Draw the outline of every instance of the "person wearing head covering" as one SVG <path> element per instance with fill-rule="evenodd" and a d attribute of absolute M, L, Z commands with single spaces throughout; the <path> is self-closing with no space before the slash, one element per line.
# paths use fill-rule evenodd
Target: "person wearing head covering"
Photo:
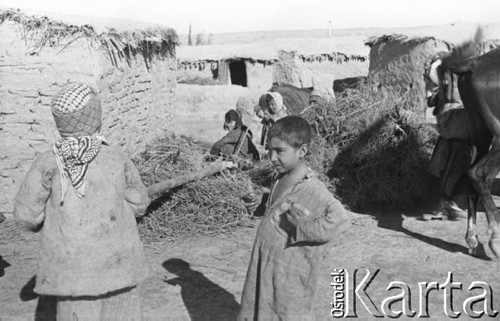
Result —
<path fill-rule="evenodd" d="M 57 320 L 142 320 L 142 314 L 139 294 L 136 286 L 149 274 L 142 245 L 139 237 L 135 217 L 143 215 L 150 201 L 135 165 L 117 148 L 110 146 L 104 137 L 100 136 L 102 110 L 100 100 L 95 89 L 83 84 L 73 84 L 66 87 L 54 98 L 51 110 L 61 138 L 54 143 L 51 150 L 39 155 L 29 170 L 15 198 L 14 217 L 23 227 L 32 230 L 41 229 L 41 248 L 34 292 L 57 297 Z"/>
<path fill-rule="evenodd" d="M 257 116 L 263 120 L 261 122 L 263 126 L 261 137 L 261 145 L 267 146 L 267 138 L 269 130 L 273 123 L 279 119 L 280 119 L 290 114 L 289 113 L 286 107 L 283 103 L 283 99 L 280 93 L 276 92 L 268 92 L 260 97 L 258 106 L 256 106 L 254 110 Z"/>
<path fill-rule="evenodd" d="M 256 160 L 260 160 L 260 155 L 252 140 L 253 136 L 252 132 L 248 128 L 247 126 L 243 125 L 240 114 L 236 110 L 230 109 L 225 115 L 225 121 L 223 129 L 228 131 L 228 133 L 213 145 L 209 153 L 214 156 L 221 156 L 228 158 L 235 156 L 248 159 Z"/>
<path fill-rule="evenodd" d="M 439 136 L 431 160 L 429 170 L 432 175 L 440 179 L 439 198 L 437 209 L 430 215 L 425 215 L 423 219 L 431 219 L 435 218 L 442 219 L 458 220 L 467 218 L 467 214 L 455 201 L 458 195 L 463 192 L 465 186 L 464 182 L 471 162 L 472 153 L 469 142 L 471 138 L 471 130 L 466 110 L 465 110 L 458 91 L 458 87 L 454 85 L 453 101 L 445 101 L 444 97 L 439 86 L 440 81 L 438 71 L 440 60 L 438 54 L 433 60 L 425 72 L 425 83 L 427 104 L 429 108 L 434 108 L 433 113 L 436 117 Z"/>

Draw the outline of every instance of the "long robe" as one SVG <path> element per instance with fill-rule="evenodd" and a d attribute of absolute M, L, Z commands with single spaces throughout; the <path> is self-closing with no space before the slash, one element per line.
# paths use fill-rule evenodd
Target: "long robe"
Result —
<path fill-rule="evenodd" d="M 68 188 L 63 202 L 61 198 L 62 183 L 53 151 L 45 152 L 37 158 L 25 177 L 15 200 L 14 216 L 17 221 L 31 228 L 43 223 L 38 269 L 34 291 L 39 294 L 62 296 L 96 296 L 139 284 L 148 275 L 149 270 L 138 232 L 135 217 L 143 214 L 150 202 L 146 189 L 135 166 L 118 148 L 103 145 L 96 157 L 89 165 L 86 179 L 86 195 L 80 199 L 72 188 Z"/>
<path fill-rule="evenodd" d="M 307 320 L 314 319 L 314 302 L 322 256 L 326 244 L 340 234 L 351 223 L 347 212 L 338 200 L 330 193 L 322 182 L 311 172 L 272 203 L 272 192 L 277 181 L 274 184 L 267 202 L 264 216 L 259 226 L 253 248 L 242 295 L 239 320 Z M 284 217 L 289 209 L 295 206 L 302 209 L 302 216 L 295 227 Z"/>
<path fill-rule="evenodd" d="M 471 163 L 471 149 L 470 145 L 471 133 L 468 117 L 464 108 L 458 103 L 453 104 L 445 104 L 442 111 L 436 115 L 439 134 L 439 137 L 433 152 L 429 169 L 431 174 L 441 179 L 440 190 L 440 194 L 451 200 L 458 191 L 459 183 L 466 175 L 468 169 Z"/>

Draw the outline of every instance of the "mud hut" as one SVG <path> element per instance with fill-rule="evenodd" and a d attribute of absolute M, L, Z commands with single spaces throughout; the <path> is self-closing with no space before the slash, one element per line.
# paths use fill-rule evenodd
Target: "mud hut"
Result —
<path fill-rule="evenodd" d="M 324 91 L 329 91 L 333 95 L 333 78 L 339 79 L 366 75 L 368 71 L 368 57 L 361 55 L 349 55 L 338 52 L 322 53 L 299 53 L 298 51 L 282 50 L 271 47 L 263 48 L 256 44 L 255 46 L 250 45 L 234 47 L 233 45 L 220 45 L 197 47 L 181 46 L 179 56 L 179 73 L 183 73 L 178 81 L 193 84 L 230 85 L 238 85 L 249 88 L 252 92 L 261 92 L 269 89 L 273 83 L 288 84 L 303 88 L 314 87 L 313 81 L 318 85 L 324 87 Z M 189 71 L 190 76 L 186 77 L 185 71 Z M 192 81 L 183 81 L 189 77 Z"/>
<path fill-rule="evenodd" d="M 237 85 L 258 91 L 268 87 L 272 82 L 273 71 L 272 66 L 276 63 L 277 59 L 273 58 L 259 58 L 236 56 L 232 56 L 228 58 L 221 58 L 216 60 L 212 59 L 205 59 L 193 61 L 179 61 L 179 69 L 192 70 L 200 77 L 205 78 L 211 78 L 215 81 L 210 82 L 206 80 L 204 84 L 231 85 Z"/>
<path fill-rule="evenodd" d="M 302 88 L 313 88 L 322 93 L 323 96 L 327 96 L 334 97 L 333 85 L 335 79 L 346 77 L 337 66 L 356 64 L 361 65 L 367 63 L 368 57 L 361 55 L 348 55 L 340 52 L 336 52 L 317 54 L 301 54 L 297 52 L 279 51 L 279 59 L 274 68 L 273 78 L 273 82 L 282 85 L 287 84 Z M 360 74 L 353 71 L 351 66 L 349 76 L 357 76 Z M 363 69 L 359 65 L 358 68 Z M 354 66 L 354 70 L 358 69 Z"/>
<path fill-rule="evenodd" d="M 29 15 L 18 10 L 0 10 L 0 157 L 1 161 L 0 176 L 0 212 L 11 212 L 12 200 L 25 173 L 38 153 L 50 149 L 52 143 L 59 138 L 50 110 L 51 100 L 67 83 L 81 82 L 94 86 L 100 93 L 103 105 L 103 124 L 102 133 L 115 145 L 120 145 L 129 155 L 140 151 L 148 142 L 164 132 L 172 122 L 171 101 L 176 84 L 173 70 L 176 68 L 175 53 L 178 41 L 175 30 L 155 25 L 137 23 L 128 21 L 94 20 L 83 18 L 62 18 L 57 20 L 53 17 Z"/>
<path fill-rule="evenodd" d="M 428 63 L 432 56 L 439 52 L 448 52 L 453 47 L 450 43 L 430 37 L 412 38 L 405 35 L 398 35 L 394 34 L 371 38 L 364 44 L 370 47 L 369 61 L 369 75 L 376 82 L 382 85 L 387 85 L 407 94 L 413 103 L 414 111 L 419 115 L 424 116 L 426 112 L 424 74 L 425 67 Z"/>

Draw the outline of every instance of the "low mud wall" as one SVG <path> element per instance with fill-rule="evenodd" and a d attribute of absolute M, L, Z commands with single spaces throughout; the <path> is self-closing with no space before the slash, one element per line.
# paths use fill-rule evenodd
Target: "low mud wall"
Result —
<path fill-rule="evenodd" d="M 41 49 L 34 48 L 32 43 L 22 36 L 22 30 L 16 23 L 6 22 L 0 26 L 0 212 L 12 213 L 13 199 L 25 174 L 39 153 L 50 149 L 55 140 L 59 138 L 50 110 L 51 100 L 68 83 L 81 82 L 95 87 L 99 91 L 103 104 L 103 126 L 102 133 L 109 138 L 112 144 L 120 145 L 130 155 L 140 151 L 150 140 L 163 133 L 172 121 L 173 113 L 172 100 L 176 84 L 173 70 L 177 67 L 171 60 L 152 61 L 149 71 L 142 60 L 134 61 L 129 65 L 122 61 L 118 66 L 113 66 L 107 56 L 99 49 L 94 47 L 85 38 L 75 41 L 66 47 L 45 47 Z"/>

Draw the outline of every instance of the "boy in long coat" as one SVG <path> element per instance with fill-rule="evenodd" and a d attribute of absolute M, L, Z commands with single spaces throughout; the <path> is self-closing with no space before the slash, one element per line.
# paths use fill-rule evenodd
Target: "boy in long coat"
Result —
<path fill-rule="evenodd" d="M 147 192 L 133 163 L 117 148 L 109 146 L 104 138 L 99 133 L 101 126 L 101 104 L 96 91 L 91 87 L 81 84 L 74 84 L 65 88 L 53 101 L 52 110 L 57 128 L 62 138 L 55 142 L 52 149 L 38 156 L 25 178 L 16 197 L 14 212 L 15 219 L 26 228 L 35 229 L 43 225 L 35 293 L 56 296 L 58 300 L 57 307 L 57 320 L 142 320 L 140 299 L 136 285 L 147 276 L 148 271 L 142 244 L 139 238 L 135 217 L 143 214 L 150 201 Z"/>
<path fill-rule="evenodd" d="M 306 164 L 305 158 L 311 138 L 309 123 L 299 116 L 287 116 L 277 121 L 271 128 L 269 134 L 269 149 L 272 162 L 279 174 L 271 189 L 266 201 L 247 202 L 246 205 L 250 212 L 258 214 L 264 212 L 253 247 L 242 295 L 239 320 L 314 320 L 314 304 L 322 257 L 326 244 L 335 238 L 350 225 L 348 213 Z"/>

